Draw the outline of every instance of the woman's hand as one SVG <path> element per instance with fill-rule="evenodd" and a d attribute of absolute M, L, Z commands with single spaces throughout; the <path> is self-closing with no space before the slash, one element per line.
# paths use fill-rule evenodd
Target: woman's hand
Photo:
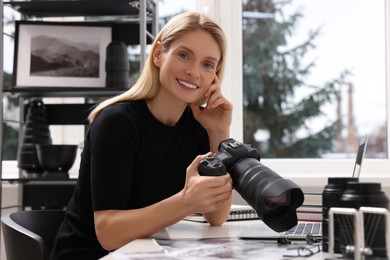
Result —
<path fill-rule="evenodd" d="M 186 206 L 190 207 L 192 213 L 205 213 L 205 214 L 213 217 L 208 220 L 211 224 L 221 225 L 225 221 L 230 210 L 232 198 L 232 180 L 229 174 L 227 174 L 220 176 L 200 176 L 198 173 L 198 167 L 201 160 L 212 154 L 210 153 L 205 155 L 197 156 L 193 162 L 188 166 L 185 185 L 182 191 L 182 197 Z"/>
<path fill-rule="evenodd" d="M 232 119 L 232 114 L 233 106 L 222 94 L 220 86 L 220 82 L 217 76 L 216 76 L 209 88 L 205 93 L 205 97 L 208 97 L 208 101 L 206 106 L 204 109 L 200 109 L 199 104 L 196 102 L 190 104 L 193 113 L 196 120 L 206 129 L 210 136 L 211 135 L 223 136 L 221 140 L 218 141 L 218 143 L 229 137 L 230 127 Z"/>

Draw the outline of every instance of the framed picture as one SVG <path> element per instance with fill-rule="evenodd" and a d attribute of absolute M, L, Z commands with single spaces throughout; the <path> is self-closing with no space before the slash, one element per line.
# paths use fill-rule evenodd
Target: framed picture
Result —
<path fill-rule="evenodd" d="M 105 80 L 106 74 L 105 70 L 106 48 L 112 40 L 112 25 L 93 23 L 81 23 L 35 22 L 17 21 L 16 26 L 14 72 L 14 88 L 43 87 L 105 87 Z"/>

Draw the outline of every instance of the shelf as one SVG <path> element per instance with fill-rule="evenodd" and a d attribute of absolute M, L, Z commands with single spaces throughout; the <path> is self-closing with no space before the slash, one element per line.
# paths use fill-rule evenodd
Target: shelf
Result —
<path fill-rule="evenodd" d="M 45 104 L 47 116 L 47 123 L 50 125 L 88 125 L 89 123 L 88 118 L 89 114 L 96 105 L 96 103 L 89 103 L 71 104 L 67 103 L 65 104 Z M 28 103 L 24 108 L 24 115 L 27 116 L 27 111 L 29 107 Z M 26 122 L 26 118 L 23 118 L 23 122 Z"/>
<path fill-rule="evenodd" d="M 146 45 L 151 43 L 154 39 L 149 35 L 155 35 L 157 31 L 157 1 L 153 0 L 38 0 L 21 1 L 15 0 L 1 1 L 2 6 L 10 7 L 21 14 L 21 20 L 35 22 L 44 21 L 46 17 L 85 17 L 84 23 L 106 23 L 112 25 L 112 41 L 122 41 L 127 45 L 140 45 L 140 52 L 141 68 L 146 56 Z M 20 96 L 21 118 L 25 121 L 28 104 L 24 104 L 23 98 L 66 97 L 80 97 L 92 100 L 85 100 L 86 103 L 76 104 L 44 104 L 47 108 L 48 120 L 51 125 L 82 125 L 86 128 L 89 113 L 97 101 L 91 99 L 102 97 L 106 98 L 118 95 L 127 90 L 123 88 L 87 87 L 72 86 L 48 87 L 38 86 L 34 87 L 24 86 L 14 86 L 10 89 L 4 89 L 0 82 L 0 93 L 5 92 Z M 55 200 L 61 199 L 61 206 L 66 206 L 72 194 L 77 179 L 37 178 L 32 177 L 22 178 L 3 178 L 2 168 L 0 168 L 1 181 L 21 183 L 19 190 L 22 195 L 22 205 L 41 207 L 43 201 L 46 207 L 48 198 Z M 3 191 L 0 185 L 0 196 Z M 0 116 L 2 122 L 4 117 Z M 0 125 L 0 134 L 2 129 Z"/>
<path fill-rule="evenodd" d="M 29 16 L 43 17 L 76 16 L 116 16 L 121 15 L 139 16 L 139 10 L 136 6 L 140 1 L 128 0 L 52 0 L 45 1 L 39 0 L 33 0 L 31 1 L 4 1 L 4 5 L 9 5 L 19 12 Z"/>
<path fill-rule="evenodd" d="M 108 97 L 123 93 L 127 89 L 121 89 L 98 87 L 100 88 L 88 87 L 79 88 L 75 87 L 16 87 L 11 90 L 4 90 L 4 92 L 16 94 L 22 97 Z"/>
<path fill-rule="evenodd" d="M 49 181 L 54 183 L 63 184 L 74 184 L 77 182 L 77 178 L 60 179 L 56 178 L 52 178 L 36 177 L 21 177 L 19 178 L 2 178 L 1 180 L 2 182 L 17 183 L 30 183 L 28 182 L 39 184 L 44 184 Z"/>

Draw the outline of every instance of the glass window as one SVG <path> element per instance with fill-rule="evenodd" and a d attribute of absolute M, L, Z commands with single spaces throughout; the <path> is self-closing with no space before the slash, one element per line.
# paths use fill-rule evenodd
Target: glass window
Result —
<path fill-rule="evenodd" d="M 3 100 L 3 141 L 2 152 L 3 160 L 16 160 L 17 155 L 18 143 L 19 114 L 18 98 L 8 93 L 4 93 Z M 3 62 L 4 66 L 3 71 L 3 89 L 11 89 L 12 87 L 13 56 L 14 44 L 14 19 L 18 19 L 20 15 L 8 7 L 4 7 L 4 20 L 3 43 Z"/>
<path fill-rule="evenodd" d="M 192 11 L 196 10 L 196 0 L 184 0 L 180 1 L 172 0 L 159 0 L 158 3 L 158 7 L 159 17 L 164 19 L 165 17 L 169 17 L 185 11 Z"/>
<path fill-rule="evenodd" d="M 243 49 L 244 141 L 260 149 L 263 158 L 354 158 L 360 137 L 368 133 L 369 139 L 366 157 L 375 158 L 387 158 L 386 65 L 386 1 L 348 0 L 338 0 L 316 1 L 308 0 L 274 1 L 243 0 Z"/>

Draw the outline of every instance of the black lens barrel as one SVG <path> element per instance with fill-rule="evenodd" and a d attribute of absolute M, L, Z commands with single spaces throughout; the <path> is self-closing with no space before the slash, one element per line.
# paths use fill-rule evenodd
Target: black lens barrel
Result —
<path fill-rule="evenodd" d="M 233 185 L 236 190 L 256 211 L 260 219 L 262 219 L 269 227 L 278 232 L 286 231 L 296 226 L 297 220 L 296 209 L 301 206 L 304 200 L 304 196 L 302 191 L 299 186 L 290 180 L 283 178 L 267 167 L 260 163 L 257 159 L 251 158 L 240 159 L 229 171 L 233 180 Z M 289 195 L 289 199 L 288 203 L 282 203 L 271 210 L 266 207 L 267 198 L 279 196 L 287 192 Z"/>
<path fill-rule="evenodd" d="M 385 193 L 381 189 L 381 183 L 369 182 L 348 182 L 346 189 L 341 197 L 342 207 L 359 209 L 361 207 L 373 207 L 389 209 L 389 200 Z M 364 215 L 364 234 L 365 246 L 370 248 L 373 252 L 371 256 L 366 256 L 365 259 L 389 259 L 386 248 L 385 219 L 383 215 L 369 213 Z M 353 237 L 354 231 L 351 225 L 340 225 L 340 249 L 345 257 L 349 257 L 350 255 L 345 248 L 353 243 Z M 346 222 L 351 216 L 344 216 L 344 222 Z"/>
<path fill-rule="evenodd" d="M 322 223 L 323 237 L 322 241 L 323 251 L 328 252 L 329 238 L 328 234 L 329 224 L 329 219 L 328 212 L 331 207 L 342 207 L 341 197 L 345 190 L 348 182 L 353 182 L 359 180 L 357 178 L 347 177 L 328 177 L 328 183 L 325 187 L 322 194 L 322 201 L 323 209 L 322 211 L 323 219 Z M 341 253 L 340 248 L 339 226 L 339 222 L 337 218 L 334 221 L 334 253 Z"/>

